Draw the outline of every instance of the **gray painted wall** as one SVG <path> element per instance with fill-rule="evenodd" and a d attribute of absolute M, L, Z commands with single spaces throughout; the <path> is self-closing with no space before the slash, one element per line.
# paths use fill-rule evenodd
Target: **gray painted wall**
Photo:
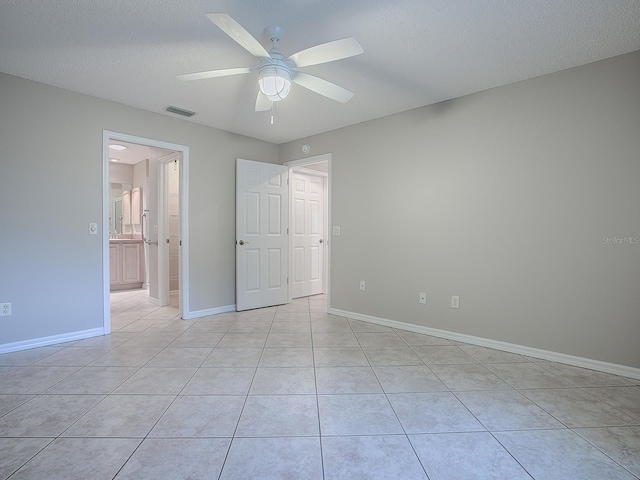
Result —
<path fill-rule="evenodd" d="M 0 297 L 0 302 L 12 302 L 13 315 L 0 320 L 0 345 L 15 342 L 102 327 L 102 236 L 88 236 L 88 222 L 102 223 L 102 131 L 106 130 L 190 146 L 190 177 L 189 212 L 191 311 L 235 304 L 234 218 L 235 190 L 235 161 L 237 157 L 272 162 L 278 162 L 278 147 L 268 143 L 56 88 L 0 73 Z"/>
<path fill-rule="evenodd" d="M 340 237 L 332 237 L 331 304 L 333 308 L 640 368 L 640 245 L 635 243 L 640 236 L 640 52 L 637 52 L 281 145 L 281 162 L 302 158 L 299 147 L 308 142 L 314 155 L 332 152 L 332 223 L 343 227 Z M 632 237 L 632 243 L 608 244 L 602 238 Z M 450 309 L 450 295 L 460 295 L 460 310 Z M 420 290 L 429 293 L 427 306 L 417 303 Z M 359 292 L 359 280 L 367 281 L 367 291 Z"/>

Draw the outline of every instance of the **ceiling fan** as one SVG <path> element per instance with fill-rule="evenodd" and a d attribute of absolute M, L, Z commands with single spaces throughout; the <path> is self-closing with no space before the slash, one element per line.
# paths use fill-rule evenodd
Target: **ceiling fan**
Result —
<path fill-rule="evenodd" d="M 363 49 L 355 39 L 351 37 L 322 44 L 300 51 L 285 59 L 276 46 L 283 35 L 283 29 L 278 26 L 268 26 L 265 30 L 273 45 L 269 52 L 249 33 L 228 14 L 220 13 L 211 13 L 206 15 L 212 22 L 250 53 L 259 58 L 261 64 L 256 67 L 249 67 L 215 70 L 179 75 L 178 79 L 186 81 L 253 73 L 257 72 L 259 89 L 255 107 L 256 112 L 270 110 L 274 103 L 285 98 L 289 93 L 292 82 L 319 94 L 344 104 L 353 97 L 353 93 L 337 85 L 310 74 L 298 71 L 299 68 L 325 63 L 351 57 L 363 53 Z"/>

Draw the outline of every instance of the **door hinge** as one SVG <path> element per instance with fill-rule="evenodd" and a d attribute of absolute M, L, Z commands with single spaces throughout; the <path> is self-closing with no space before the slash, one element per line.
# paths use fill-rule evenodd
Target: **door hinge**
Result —
<path fill-rule="evenodd" d="M 287 228 L 287 234 L 289 234 L 289 228 Z"/>
<path fill-rule="evenodd" d="M 289 279 L 287 276 L 287 286 L 289 283 Z"/>

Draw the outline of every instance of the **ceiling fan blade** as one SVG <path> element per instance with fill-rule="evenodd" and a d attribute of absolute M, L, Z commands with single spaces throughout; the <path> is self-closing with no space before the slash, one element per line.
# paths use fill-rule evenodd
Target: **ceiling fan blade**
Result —
<path fill-rule="evenodd" d="M 352 36 L 341 40 L 337 40 L 312 47 L 294 54 L 288 58 L 295 62 L 297 68 L 334 61 L 350 57 L 364 53 L 364 51 L 357 41 Z"/>
<path fill-rule="evenodd" d="M 258 41 L 230 16 L 228 14 L 220 13 L 211 13 L 206 15 L 209 19 L 230 37 L 253 55 L 260 58 L 270 58 L 269 54 L 263 46 Z"/>
<path fill-rule="evenodd" d="M 300 72 L 297 72 L 295 77 L 291 78 L 293 82 L 321 95 L 325 96 L 338 102 L 345 103 L 351 99 L 354 95 L 353 93 L 337 85 L 312 75 Z"/>
<path fill-rule="evenodd" d="M 270 110 L 272 107 L 272 101 L 268 99 L 266 95 L 265 95 L 260 91 L 258 91 L 258 93 L 255 106 L 255 111 L 258 112 Z"/>
<path fill-rule="evenodd" d="M 246 67 L 244 68 L 238 68 L 215 70 L 186 74 L 178 75 L 177 78 L 184 81 L 196 80 L 212 78 L 229 76 L 242 74 L 251 73 L 257 69 L 251 68 Z"/>

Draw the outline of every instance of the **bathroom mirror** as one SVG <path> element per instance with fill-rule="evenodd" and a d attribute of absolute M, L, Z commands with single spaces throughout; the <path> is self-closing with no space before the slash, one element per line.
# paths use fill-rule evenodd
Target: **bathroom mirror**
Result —
<path fill-rule="evenodd" d="M 110 211 L 109 226 L 111 234 L 123 234 L 123 213 L 122 200 L 123 192 L 131 190 L 131 184 L 110 183 Z"/>

